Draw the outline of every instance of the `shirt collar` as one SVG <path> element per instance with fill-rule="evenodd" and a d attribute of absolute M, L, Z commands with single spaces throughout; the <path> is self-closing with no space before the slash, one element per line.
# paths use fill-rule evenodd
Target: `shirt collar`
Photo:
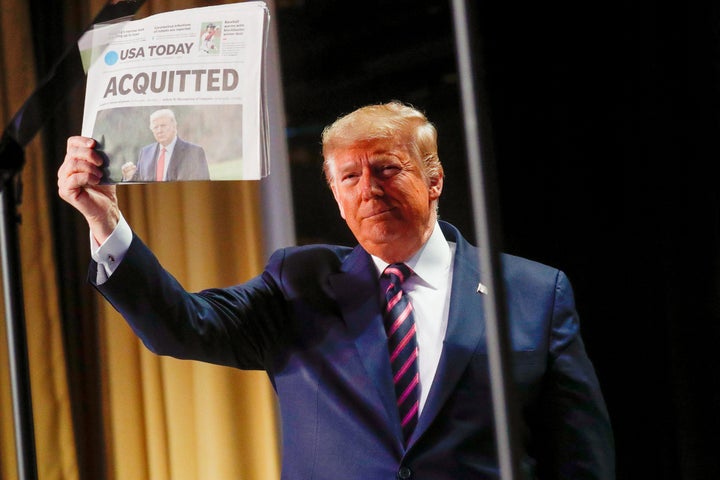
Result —
<path fill-rule="evenodd" d="M 159 149 L 165 148 L 168 155 L 170 156 L 172 153 L 177 142 L 178 138 L 176 135 L 171 142 L 165 147 L 164 148 L 161 144 Z"/>
<path fill-rule="evenodd" d="M 437 288 L 443 279 L 447 278 L 448 272 L 451 266 L 452 258 L 452 253 L 448 242 L 442 233 L 438 223 L 436 222 L 431 236 L 418 252 L 413 255 L 409 260 L 405 262 L 413 271 L 421 281 L 432 288 Z M 378 278 L 389 264 L 376 256 L 372 256 L 373 261 L 377 269 Z"/>

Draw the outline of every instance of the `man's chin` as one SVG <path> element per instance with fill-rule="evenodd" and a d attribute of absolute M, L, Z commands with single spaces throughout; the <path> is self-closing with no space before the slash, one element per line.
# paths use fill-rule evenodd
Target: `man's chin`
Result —
<path fill-rule="evenodd" d="M 374 215 L 370 217 L 366 217 L 361 223 L 360 228 L 363 231 L 367 232 L 372 236 L 393 236 L 394 232 L 398 232 L 402 230 L 400 221 L 389 212 L 385 212 L 383 213 Z"/>
<path fill-rule="evenodd" d="M 403 241 L 403 234 L 402 230 L 390 224 L 390 222 L 382 222 L 365 229 L 363 237 L 364 238 L 371 243 L 378 245 L 389 244 Z"/>

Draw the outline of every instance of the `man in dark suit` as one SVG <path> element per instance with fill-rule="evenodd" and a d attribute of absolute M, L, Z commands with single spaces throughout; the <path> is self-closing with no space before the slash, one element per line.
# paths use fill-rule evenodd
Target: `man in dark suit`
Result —
<path fill-rule="evenodd" d="M 177 122 L 173 111 L 169 109 L 161 109 L 153 112 L 150 117 L 150 127 L 156 142 L 143 147 L 139 153 L 137 165 L 129 162 L 122 166 L 122 175 L 123 181 L 147 182 L 152 181 L 209 180 L 209 171 L 204 149 L 200 146 L 180 139 L 177 135 Z"/>
<path fill-rule="evenodd" d="M 477 292 L 479 279 L 477 252 L 453 226 L 438 220 L 436 210 L 445 177 L 436 150 L 436 131 L 421 112 L 396 102 L 364 107 L 340 119 L 322 133 L 325 173 L 342 215 L 360 244 L 354 248 L 320 245 L 286 248 L 273 253 L 263 273 L 245 284 L 189 294 L 161 265 L 120 216 L 113 186 L 99 185 L 101 158 L 95 153 L 93 140 L 77 137 L 69 139 L 67 156 L 59 171 L 59 194 L 84 214 L 97 244 L 89 279 L 132 326 L 148 348 L 157 353 L 241 368 L 266 370 L 279 397 L 283 440 L 283 479 L 499 479 L 494 436 L 482 296 Z M 522 418 L 522 464 L 530 479 L 614 479 L 613 439 L 609 419 L 594 370 L 584 350 L 570 284 L 562 271 L 521 258 L 503 255 L 502 268 L 511 331 L 513 372 Z M 127 237 L 120 251 L 103 250 L 108 236 Z"/>

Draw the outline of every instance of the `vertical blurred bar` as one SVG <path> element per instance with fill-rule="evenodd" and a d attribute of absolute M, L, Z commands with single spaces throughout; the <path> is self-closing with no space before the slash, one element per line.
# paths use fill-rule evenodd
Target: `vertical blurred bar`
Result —
<path fill-rule="evenodd" d="M 0 247 L 2 259 L 5 317 L 6 323 L 12 395 L 13 417 L 14 421 L 18 480 L 37 480 L 36 453 L 30 383 L 30 376 L 24 310 L 23 295 L 18 242 L 18 226 L 19 220 L 16 204 L 16 176 L 3 176 L 4 185 L 0 185 Z M 18 149 L 17 154 L 22 156 L 22 150 Z"/>
<path fill-rule="evenodd" d="M 487 289 L 484 304 L 496 440 L 501 479 L 506 480 L 520 479 L 517 419 L 513 394 L 509 328 L 505 313 L 505 298 L 499 259 L 500 229 L 499 212 L 491 154 L 491 139 L 487 116 L 478 110 L 478 104 L 487 107 L 482 84 L 478 79 L 479 65 L 473 63 L 481 57 L 471 37 L 473 17 L 465 0 L 453 0 L 452 7 L 466 144 L 474 223 L 480 255 L 479 262 L 481 281 Z"/>

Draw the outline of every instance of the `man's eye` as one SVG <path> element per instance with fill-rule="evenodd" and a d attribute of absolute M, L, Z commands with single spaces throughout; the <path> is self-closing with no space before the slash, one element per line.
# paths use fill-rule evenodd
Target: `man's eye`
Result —
<path fill-rule="evenodd" d="M 381 173 L 385 176 L 391 176 L 398 172 L 399 171 L 399 167 L 395 165 L 386 165 L 381 168 Z"/>

